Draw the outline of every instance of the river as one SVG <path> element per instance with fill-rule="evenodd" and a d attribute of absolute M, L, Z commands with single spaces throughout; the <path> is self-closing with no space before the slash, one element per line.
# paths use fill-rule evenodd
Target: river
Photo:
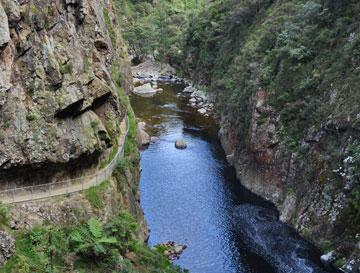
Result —
<path fill-rule="evenodd" d="M 164 91 L 150 98 L 146 98 L 134 95 L 131 96 L 131 103 L 138 118 L 146 122 L 149 134 L 160 139 L 141 152 L 141 166 L 142 170 L 140 183 L 141 203 L 150 231 L 149 245 L 153 245 L 171 240 L 181 244 L 186 244 L 187 248 L 175 263 L 193 273 L 293 273 L 329 272 L 322 267 L 319 259 L 320 253 L 309 243 L 304 240 L 292 229 L 279 221 L 276 209 L 269 203 L 245 189 L 236 178 L 233 168 L 227 164 L 224 152 L 217 137 L 218 129 L 213 119 L 204 117 L 187 105 L 188 98 L 179 95 L 183 87 L 179 85 L 162 85 Z M 187 149 L 179 150 L 174 147 L 174 142 L 178 139 L 184 139 L 188 145 Z"/>

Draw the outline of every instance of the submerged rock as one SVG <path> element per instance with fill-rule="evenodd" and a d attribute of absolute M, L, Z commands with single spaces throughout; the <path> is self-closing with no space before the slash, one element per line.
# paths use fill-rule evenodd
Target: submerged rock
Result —
<path fill-rule="evenodd" d="M 176 140 L 175 145 L 176 148 L 179 149 L 186 149 L 187 147 L 187 143 L 183 140 Z"/>

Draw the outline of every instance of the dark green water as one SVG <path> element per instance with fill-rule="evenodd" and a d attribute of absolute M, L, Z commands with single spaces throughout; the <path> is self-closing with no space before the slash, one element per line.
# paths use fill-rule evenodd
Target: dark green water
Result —
<path fill-rule="evenodd" d="M 217 137 L 218 129 L 213 119 L 203 117 L 187 105 L 188 98 L 176 95 L 182 90 L 181 86 L 163 85 L 164 91 L 151 98 L 145 98 L 132 95 L 131 102 L 137 117 L 146 122 L 150 135 L 159 137 L 158 141 L 150 145 L 148 149 L 141 152 L 141 163 L 142 171 L 140 184 L 141 192 L 141 204 L 151 232 L 149 241 L 151 245 L 171 240 L 181 244 L 186 244 L 188 247 L 176 263 L 194 273 L 230 273 L 234 272 L 259 273 L 297 273 L 326 272 L 319 264 L 319 253 L 309 244 L 301 238 L 290 228 L 278 221 L 278 214 L 273 206 L 245 189 L 236 178 L 233 168 L 228 165 Z M 184 150 L 176 150 L 173 143 L 178 139 L 184 139 L 189 147 Z"/>

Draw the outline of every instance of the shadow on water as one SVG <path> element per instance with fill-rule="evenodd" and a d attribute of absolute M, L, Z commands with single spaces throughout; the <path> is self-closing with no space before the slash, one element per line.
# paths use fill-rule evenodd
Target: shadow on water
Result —
<path fill-rule="evenodd" d="M 234 169 L 227 164 L 225 155 L 217 137 L 218 129 L 213 119 L 203 117 L 187 105 L 187 98 L 177 94 L 182 90 L 182 86 L 162 85 L 164 91 L 150 98 L 144 98 L 132 95 L 131 102 L 137 117 L 146 122 L 148 132 L 153 136 L 159 137 L 159 141 L 150 145 L 148 149 L 141 152 L 141 163 L 142 171 L 140 184 L 141 194 L 141 203 L 151 232 L 149 241 L 151 245 L 170 240 L 186 244 L 188 247 L 176 263 L 194 273 L 286 273 L 318 273 L 329 272 L 322 268 L 319 259 L 319 252 L 310 244 L 304 240 L 292 229 L 278 220 L 278 214 L 274 206 L 247 190 L 237 181 Z M 189 147 L 185 150 L 177 150 L 174 146 L 175 139 L 184 139 Z"/>

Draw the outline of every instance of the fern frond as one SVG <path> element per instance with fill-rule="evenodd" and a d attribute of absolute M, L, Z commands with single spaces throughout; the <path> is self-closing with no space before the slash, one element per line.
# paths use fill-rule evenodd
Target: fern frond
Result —
<path fill-rule="evenodd" d="M 92 235 L 96 238 L 101 238 L 103 234 L 103 228 L 101 222 L 96 219 L 92 218 L 87 221 L 88 227 Z"/>

